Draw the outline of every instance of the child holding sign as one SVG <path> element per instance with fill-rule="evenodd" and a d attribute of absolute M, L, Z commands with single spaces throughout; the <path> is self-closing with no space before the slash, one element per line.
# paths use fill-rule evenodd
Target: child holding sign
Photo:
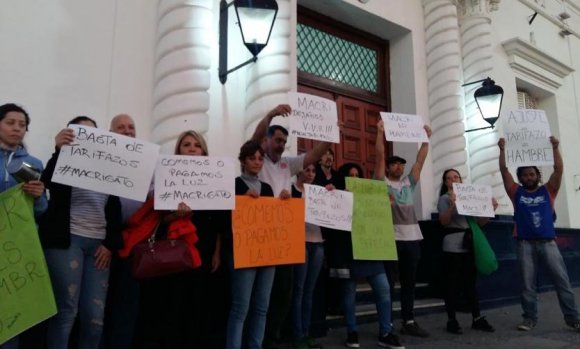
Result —
<path fill-rule="evenodd" d="M 309 335 L 309 331 L 312 312 L 312 300 L 314 291 L 322 265 L 324 256 L 324 249 L 323 240 L 320 227 L 314 224 L 306 223 L 306 244 L 305 263 L 294 265 L 293 270 L 294 274 L 293 283 L 292 306 L 292 321 L 293 333 L 295 341 L 294 346 L 295 349 L 313 349 L 322 347 Z M 300 198 L 304 196 L 304 183 L 311 184 L 316 176 L 315 164 L 310 164 L 297 175 L 296 183 L 292 187 L 292 197 L 296 198 Z"/>
<path fill-rule="evenodd" d="M 473 318 L 472 329 L 488 332 L 494 332 L 494 329 L 480 313 L 479 303 L 476 290 L 476 271 L 473 250 L 473 239 L 466 239 L 470 227 L 465 216 L 458 214 L 455 202 L 455 194 L 453 190 L 453 183 L 462 183 L 461 175 L 456 169 L 449 169 L 443 172 L 442 181 L 438 203 L 439 221 L 445 227 L 444 232 L 443 246 L 444 264 L 446 279 L 445 305 L 448 316 L 447 331 L 456 334 L 464 333 L 456 318 L 456 311 L 460 290 L 463 289 L 470 305 Z M 478 217 L 476 221 L 480 226 L 486 223 L 490 218 Z M 493 209 L 497 209 L 498 203 L 493 198 Z"/>

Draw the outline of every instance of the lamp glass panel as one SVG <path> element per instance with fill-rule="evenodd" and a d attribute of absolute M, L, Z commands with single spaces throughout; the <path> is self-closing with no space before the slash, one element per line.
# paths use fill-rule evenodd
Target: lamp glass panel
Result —
<path fill-rule="evenodd" d="M 240 7 L 237 9 L 244 40 L 245 43 L 260 44 L 264 45 L 267 43 L 270 32 L 270 28 L 273 23 L 276 11 L 271 9 L 261 9 Z"/>
<path fill-rule="evenodd" d="M 482 115 L 484 119 L 498 118 L 500 110 L 502 99 L 503 94 L 496 94 L 494 95 L 480 96 L 476 98 L 477 103 L 480 109 Z"/>

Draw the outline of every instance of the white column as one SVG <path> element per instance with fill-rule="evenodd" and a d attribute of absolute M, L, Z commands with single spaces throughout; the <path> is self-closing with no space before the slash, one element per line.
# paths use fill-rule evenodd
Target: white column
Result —
<path fill-rule="evenodd" d="M 459 3 L 460 25 L 463 60 L 463 74 L 466 83 L 485 78 L 489 76 L 493 79 L 492 72 L 492 48 L 490 12 L 496 10 L 500 0 L 461 0 Z M 503 189 L 503 184 L 498 168 L 498 150 L 497 145 L 498 135 L 497 128 L 468 133 L 468 146 L 470 162 L 471 182 L 476 183 L 491 185 L 495 194 L 500 200 L 501 207 L 510 206 L 504 201 L 508 200 Z M 476 84 L 465 87 L 465 104 L 466 124 L 469 129 L 479 127 L 488 126 L 481 116 L 473 97 L 474 91 L 482 85 Z"/>
<path fill-rule="evenodd" d="M 431 154 L 437 192 L 439 188 L 441 175 L 445 169 L 455 168 L 465 177 L 469 176 L 464 134 L 463 93 L 461 87 L 462 76 L 461 57 L 457 11 L 453 0 L 423 0 L 424 15 L 426 35 L 427 68 L 429 99 L 429 110 L 433 134 L 431 138 Z"/>
<path fill-rule="evenodd" d="M 218 1 L 208 0 L 160 0 L 158 8 L 157 24 L 155 78 L 153 96 L 153 108 L 152 141 L 159 143 L 165 151 L 171 151 L 174 146 L 174 142 L 178 134 L 185 130 L 192 129 L 204 134 L 208 131 L 209 123 L 208 112 L 210 101 L 208 90 L 210 86 L 211 45 L 215 35 L 212 30 L 213 16 L 212 12 L 214 5 Z"/>
<path fill-rule="evenodd" d="M 292 90 L 296 90 L 296 14 L 296 0 L 277 0 L 279 9 L 272 33 L 268 44 L 260 54 L 256 63 L 249 66 L 247 72 L 246 105 L 245 129 L 246 139 L 252 135 L 258 121 L 271 109 L 281 103 L 286 103 L 287 99 L 286 94 Z"/>

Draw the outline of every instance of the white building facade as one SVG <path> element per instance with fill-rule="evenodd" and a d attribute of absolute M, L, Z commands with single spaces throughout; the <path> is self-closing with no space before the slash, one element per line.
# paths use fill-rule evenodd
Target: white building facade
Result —
<path fill-rule="evenodd" d="M 96 119 L 100 127 L 107 128 L 111 118 L 118 113 L 128 113 L 136 119 L 138 137 L 160 143 L 164 152 L 171 152 L 176 137 L 182 130 L 195 129 L 205 135 L 212 155 L 236 156 L 240 146 L 251 134 L 257 121 L 277 104 L 286 102 L 286 92 L 296 91 L 298 82 L 297 40 L 298 6 L 304 7 L 388 42 L 389 111 L 421 115 L 433 130 L 430 152 L 417 195 L 417 211 L 427 220 L 434 211 L 442 170 L 456 167 L 468 181 L 491 185 L 500 201 L 500 213 L 511 214 L 512 208 L 503 189 L 497 163 L 498 151 L 496 144 L 502 128 L 465 134 L 465 129 L 483 126 L 472 97 L 477 85 L 461 87 L 463 83 L 490 77 L 504 89 L 503 111 L 527 106 L 546 110 L 552 132 L 559 139 L 566 169 L 556 205 L 559 227 L 580 228 L 580 148 L 580 74 L 577 67 L 580 56 L 580 0 L 278 0 L 279 10 L 269 45 L 262 51 L 257 62 L 231 74 L 223 86 L 218 79 L 218 50 L 219 0 L 113 0 L 91 1 L 65 0 L 53 1 L 23 0 L 4 5 L 0 15 L 0 38 L 4 48 L 0 66 L 2 103 L 15 102 L 25 107 L 33 120 L 26 140 L 30 153 L 44 160 L 49 158 L 56 133 L 75 115 L 88 115 Z M 232 11 L 230 15 L 229 66 L 237 65 L 251 56 L 242 45 Z M 393 144 L 393 152 L 412 161 L 419 146 L 413 144 Z M 291 140 L 288 152 L 296 152 L 296 140 Z M 550 174 L 551 168 L 543 168 L 544 177 Z"/>

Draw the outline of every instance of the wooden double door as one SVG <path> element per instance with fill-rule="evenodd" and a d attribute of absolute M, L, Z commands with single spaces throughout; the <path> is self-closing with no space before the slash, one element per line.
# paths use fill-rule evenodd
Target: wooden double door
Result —
<path fill-rule="evenodd" d="M 338 119 L 344 123 L 344 126 L 340 138 L 340 143 L 331 145 L 335 155 L 335 169 L 346 163 L 355 163 L 361 166 L 365 172 L 365 178 L 373 178 L 374 167 L 376 162 L 375 142 L 376 140 L 376 125 L 380 118 L 380 111 L 386 111 L 385 107 L 360 100 L 348 97 L 335 93 L 299 84 L 298 87 L 298 92 L 306 93 L 337 101 Z M 305 152 L 313 147 L 315 141 L 299 138 L 298 141 L 298 152 Z M 390 144 L 385 141 L 385 155 L 390 154 Z"/>

